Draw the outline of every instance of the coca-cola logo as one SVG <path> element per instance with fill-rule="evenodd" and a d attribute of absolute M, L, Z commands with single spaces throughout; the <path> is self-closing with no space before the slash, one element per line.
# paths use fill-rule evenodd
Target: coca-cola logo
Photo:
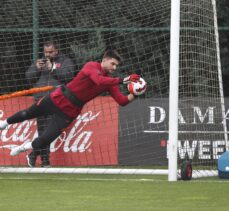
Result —
<path fill-rule="evenodd" d="M 62 147 L 64 152 L 70 152 L 68 151 L 75 152 L 84 152 L 89 149 L 92 143 L 91 138 L 93 134 L 93 131 L 88 131 L 84 130 L 85 126 L 95 119 L 99 116 L 100 112 L 93 114 L 91 110 L 87 112 L 78 116 L 74 124 L 69 132 L 64 131 L 60 137 L 58 138 L 53 142 L 52 143 L 50 147 L 50 151 L 53 152 L 57 151 L 58 149 Z"/>
<path fill-rule="evenodd" d="M 51 143 L 50 150 L 51 152 L 55 152 L 61 148 L 65 152 L 85 152 L 86 150 L 90 151 L 90 146 L 92 145 L 92 141 L 93 131 L 91 130 L 85 130 L 85 127 L 98 117 L 100 113 L 100 111 L 94 114 L 92 111 L 88 111 L 80 115 L 79 115 L 73 123 L 71 128 L 64 131 L 56 140 Z M 23 122 L 10 125 L 4 130 L 0 131 L 1 143 L 0 149 L 3 148 L 11 149 L 16 146 L 21 144 L 25 141 L 31 141 L 35 139 L 38 135 L 36 127 L 36 120 L 28 120 Z M 4 112 L 0 109 L 0 118 L 4 117 Z"/>
<path fill-rule="evenodd" d="M 66 128 L 58 138 L 51 143 L 50 150 L 50 161 L 53 166 L 75 166 L 98 165 L 116 165 L 118 162 L 118 156 L 117 152 L 118 146 L 118 105 L 111 97 L 105 96 L 99 96 L 86 104 L 83 109 L 81 114 Z M 38 136 L 36 119 L 10 125 L 5 129 L 0 132 L 0 158 L 0 165 L 3 166 L 13 166 L 11 165 L 22 166 L 27 165 L 25 153 L 21 153 L 17 156 L 10 156 L 10 150 L 14 147 L 20 145 L 27 140 L 32 141 Z M 34 103 L 34 98 L 31 96 L 25 96 L 21 97 L 0 101 L 0 120 L 3 120 L 17 112 L 28 107 Z M 39 155 L 38 157 L 38 165 L 41 161 Z"/>

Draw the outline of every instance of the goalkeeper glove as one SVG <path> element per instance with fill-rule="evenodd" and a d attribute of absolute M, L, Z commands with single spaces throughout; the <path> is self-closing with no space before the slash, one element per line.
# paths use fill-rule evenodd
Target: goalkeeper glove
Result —
<path fill-rule="evenodd" d="M 136 82 L 140 79 L 140 75 L 136 74 L 132 74 L 128 76 L 123 79 L 122 82 L 123 84 L 127 84 L 131 82 Z"/>

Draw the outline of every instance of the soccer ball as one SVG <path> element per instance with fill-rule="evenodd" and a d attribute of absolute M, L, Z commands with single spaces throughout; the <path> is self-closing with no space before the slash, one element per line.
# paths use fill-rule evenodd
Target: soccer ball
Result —
<path fill-rule="evenodd" d="M 145 80 L 142 78 L 141 78 L 136 82 L 132 82 L 128 83 L 127 87 L 130 93 L 134 95 L 138 96 L 142 94 L 146 91 L 147 84 Z"/>

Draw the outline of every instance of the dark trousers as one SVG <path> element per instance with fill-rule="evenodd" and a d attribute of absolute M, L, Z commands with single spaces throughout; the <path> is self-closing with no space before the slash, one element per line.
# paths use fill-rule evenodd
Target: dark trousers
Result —
<path fill-rule="evenodd" d="M 54 105 L 52 101 L 48 95 L 40 100 L 40 101 L 32 105 L 32 106 L 25 110 L 20 111 L 16 113 L 7 119 L 7 122 L 10 124 L 16 123 L 31 119 L 36 118 L 47 115 L 51 115 L 51 117 L 46 127 L 45 128 L 39 136 L 33 140 L 32 145 L 33 149 L 37 151 L 39 150 L 46 149 L 50 146 L 51 142 L 52 142 L 61 134 L 63 129 L 67 127 L 73 120 L 74 119 L 69 117 L 61 111 Z"/>
<path fill-rule="evenodd" d="M 30 154 L 30 158 L 33 159 L 34 165 L 35 165 L 36 160 L 39 155 L 41 157 L 42 165 L 45 166 L 51 165 L 50 164 L 49 158 L 50 150 L 50 145 L 45 148 L 40 150 L 33 149 L 31 153 Z M 47 115 L 43 116 L 37 117 L 37 124 L 38 136 L 41 136 L 43 132 L 47 126 L 48 125 L 48 121 L 52 118 L 51 117 L 50 115 Z"/>

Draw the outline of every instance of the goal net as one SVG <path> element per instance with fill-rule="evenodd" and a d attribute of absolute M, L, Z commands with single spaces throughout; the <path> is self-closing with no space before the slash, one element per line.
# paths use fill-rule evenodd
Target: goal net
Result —
<path fill-rule="evenodd" d="M 181 163 L 185 160 L 189 159 L 192 163 L 194 168 L 194 177 L 203 176 L 217 175 L 217 161 L 219 157 L 226 149 L 227 131 L 225 117 L 225 106 L 223 94 L 219 47 L 217 22 L 215 1 L 192 1 L 192 5 L 186 1 L 181 1 L 180 24 L 180 58 L 179 62 L 180 66 L 179 73 L 179 103 L 178 152 Z"/>
<path fill-rule="evenodd" d="M 35 119 L 12 125 L 0 132 L 0 172 L 44 172 L 113 173 L 168 174 L 168 157 L 167 148 L 169 127 L 168 123 L 169 109 L 169 98 L 169 77 L 174 72 L 170 68 L 170 34 L 171 0 L 141 0 L 111 1 L 99 0 L 59 1 L 43 0 L 37 1 L 7 0 L 1 7 L 0 34 L 0 79 L 1 95 L 29 89 L 35 86 L 39 76 L 30 78 L 26 77 L 26 73 L 30 66 L 38 59 L 43 57 L 43 45 L 45 41 L 54 40 L 58 45 L 59 51 L 72 59 L 75 65 L 76 74 L 87 61 L 100 59 L 103 52 L 108 49 L 115 49 L 122 55 L 124 62 L 119 68 L 117 75 L 124 76 L 134 72 L 141 74 L 148 84 L 146 93 L 127 106 L 119 107 L 110 96 L 105 94 L 96 98 L 85 106 L 81 114 L 50 146 L 50 161 L 52 168 L 41 168 L 42 161 L 39 155 L 36 161 L 36 168 L 27 168 L 26 153 L 13 157 L 9 154 L 12 147 L 19 145 L 28 140 L 32 141 L 38 134 L 38 125 Z M 227 131 L 224 116 L 225 110 L 222 87 L 216 15 L 214 0 L 180 0 L 180 9 L 179 81 L 178 146 L 177 154 L 178 169 L 182 162 L 188 159 L 192 161 L 193 168 L 199 176 L 205 176 L 206 171 L 215 174 L 217 168 L 216 163 L 218 158 L 225 150 L 225 143 Z M 34 103 L 34 95 L 30 95 L 0 100 L 0 119 L 3 120 L 19 110 L 24 109 Z M 50 85 L 48 77 L 55 77 L 56 68 L 53 73 L 47 72 L 47 81 L 44 86 Z M 128 94 L 127 86 L 120 86 L 123 93 Z M 62 81 L 71 80 L 66 78 Z"/>

